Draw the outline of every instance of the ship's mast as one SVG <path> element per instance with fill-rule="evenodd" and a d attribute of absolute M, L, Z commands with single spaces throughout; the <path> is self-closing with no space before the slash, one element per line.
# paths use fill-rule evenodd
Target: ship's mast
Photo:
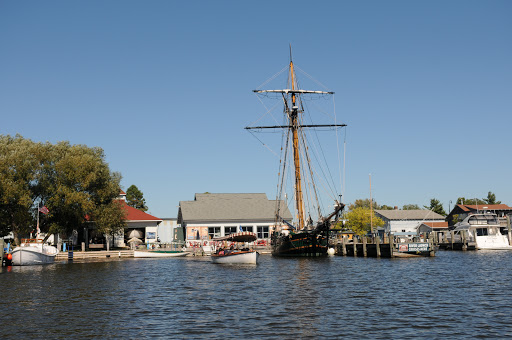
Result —
<path fill-rule="evenodd" d="M 295 179 L 295 185 L 296 207 L 298 215 L 298 226 L 299 230 L 304 229 L 304 209 L 301 176 L 300 154 L 299 145 L 299 122 L 297 100 L 295 90 L 296 90 L 295 81 L 296 83 L 293 63 L 290 52 L 290 73 L 292 93 L 291 100 L 292 98 L 292 107 L 289 113 L 290 128 L 292 133 L 294 157 Z"/>
<path fill-rule="evenodd" d="M 303 128 L 336 127 L 343 127 L 347 125 L 343 124 L 332 124 L 302 125 L 299 115 L 302 111 L 298 109 L 301 101 L 299 96 L 306 95 L 331 95 L 335 92 L 325 91 L 319 91 L 303 90 L 299 89 L 296 78 L 292 56 L 291 45 L 290 48 L 289 81 L 291 85 L 288 89 L 272 90 L 252 90 L 256 93 L 267 93 L 282 94 L 285 106 L 285 111 L 288 117 L 288 125 L 262 126 L 254 126 L 244 128 L 249 130 L 254 129 L 277 129 L 275 128 L 288 129 L 291 133 L 294 160 L 295 180 L 295 198 L 298 217 L 298 230 L 305 229 L 305 212 L 304 199 L 302 189 L 302 177 L 300 155 L 300 138 Z M 287 96 L 291 94 L 291 109 L 289 103 L 290 97 Z M 341 209 L 340 207 L 337 211 Z"/>

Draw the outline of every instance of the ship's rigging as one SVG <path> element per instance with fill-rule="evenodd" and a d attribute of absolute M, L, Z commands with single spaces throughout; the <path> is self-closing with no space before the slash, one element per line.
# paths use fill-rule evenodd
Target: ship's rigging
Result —
<path fill-rule="evenodd" d="M 318 168 L 314 167 L 312 163 L 317 163 L 320 157 L 324 158 L 323 164 L 327 164 L 325 154 L 320 143 L 308 143 L 308 136 L 311 132 L 326 129 L 337 129 L 347 126 L 339 123 L 319 124 L 313 123 L 313 119 L 305 115 L 308 109 L 305 97 L 319 97 L 334 96 L 334 91 L 305 90 L 300 88 L 295 73 L 295 66 L 290 54 L 289 70 L 287 88 L 283 89 L 259 90 L 252 91 L 258 95 L 278 97 L 283 105 L 283 124 L 278 122 L 274 125 L 261 125 L 245 127 L 248 131 L 255 131 L 282 130 L 281 157 L 276 202 L 276 217 L 279 222 L 283 222 L 280 218 L 279 208 L 282 206 L 277 202 L 293 200 L 296 213 L 296 231 L 313 227 L 312 212 L 320 223 L 328 217 L 323 217 L 318 191 L 318 187 L 330 188 L 331 197 L 335 202 L 335 209 L 338 204 L 339 197 L 332 185 L 333 180 L 329 168 L 322 167 Z M 291 197 L 285 197 L 285 187 L 290 178 L 294 189 Z M 306 123 L 305 119 L 309 119 L 311 123 Z M 270 112 L 276 105 L 274 105 L 266 114 Z M 269 147 L 258 138 L 263 145 Z M 332 179 L 326 181 L 326 177 Z"/>

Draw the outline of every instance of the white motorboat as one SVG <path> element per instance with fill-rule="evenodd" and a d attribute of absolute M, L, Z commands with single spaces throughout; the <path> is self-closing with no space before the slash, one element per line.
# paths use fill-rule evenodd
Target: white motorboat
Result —
<path fill-rule="evenodd" d="M 475 242 L 477 249 L 504 250 L 512 250 L 512 247 L 510 243 L 510 235 L 508 235 L 508 231 L 505 227 L 501 226 L 497 215 L 492 213 L 484 213 L 480 214 L 472 214 L 468 216 L 461 222 L 455 224 L 455 233 L 461 234 L 459 233 L 465 230 L 469 237 L 469 241 Z"/>
<path fill-rule="evenodd" d="M 134 253 L 134 257 L 141 258 L 152 258 L 173 257 L 181 257 L 186 256 L 190 254 L 190 252 L 187 252 L 179 250 L 135 250 Z"/>
<path fill-rule="evenodd" d="M 236 249 L 233 246 L 228 249 L 222 248 L 224 247 L 219 247 L 215 253 L 211 255 L 212 262 L 220 264 L 257 264 L 259 253 L 256 251 L 248 248 Z M 240 232 L 223 237 L 215 238 L 214 241 L 227 241 L 239 244 L 242 244 L 248 242 L 254 242 L 257 238 L 257 234 L 250 232 Z"/>
<path fill-rule="evenodd" d="M 21 245 L 13 249 L 12 254 L 12 265 L 23 266 L 30 265 L 34 265 L 49 264 L 54 263 L 55 257 L 58 253 L 58 248 L 44 244 L 42 240 L 34 239 L 22 239 Z"/>

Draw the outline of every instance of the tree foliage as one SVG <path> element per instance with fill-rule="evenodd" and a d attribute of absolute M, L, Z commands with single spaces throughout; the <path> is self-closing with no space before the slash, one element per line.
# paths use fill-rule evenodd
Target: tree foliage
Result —
<path fill-rule="evenodd" d="M 118 217 L 122 216 L 120 205 L 112 206 L 112 202 L 119 196 L 121 174 L 111 172 L 106 162 L 103 150 L 97 147 L 91 148 L 84 145 L 71 145 L 67 142 L 52 143 L 36 143 L 17 135 L 16 137 L 0 136 L 0 235 L 5 235 L 10 232 L 23 235 L 33 228 L 38 205 L 45 205 L 50 212 L 41 219 L 40 227 L 43 232 L 69 234 L 74 230 L 85 226 L 87 218 L 104 216 L 107 212 Z M 107 224 L 114 228 L 119 228 L 119 221 L 115 218 Z"/>
<path fill-rule="evenodd" d="M 394 208 L 395 207 L 384 205 L 379 205 L 374 199 L 371 203 L 370 199 L 356 199 L 353 203 L 348 206 L 348 210 L 352 210 L 359 207 L 370 209 L 370 205 L 371 207 L 372 205 L 374 210 L 393 210 Z"/>
<path fill-rule="evenodd" d="M 496 195 L 493 193 L 489 191 L 487 196 L 488 197 L 484 199 L 485 202 L 490 205 L 493 204 L 501 204 L 501 201 L 496 201 Z"/>
<path fill-rule="evenodd" d="M 142 211 L 146 211 L 148 210 L 142 191 L 139 190 L 137 186 L 133 185 L 132 185 L 127 189 L 126 194 L 127 204 L 132 207 L 133 207 Z"/>
<path fill-rule="evenodd" d="M 445 216 L 447 215 L 442 205 L 438 199 L 432 198 L 430 201 L 430 206 L 424 206 L 425 208 L 430 210 L 440 215 Z"/>
<path fill-rule="evenodd" d="M 416 204 L 407 204 L 403 206 L 402 210 L 421 210 L 421 208 Z"/>
<path fill-rule="evenodd" d="M 355 233 L 359 235 L 364 235 L 371 231 L 371 224 L 374 228 L 378 227 L 382 227 L 384 225 L 384 221 L 378 217 L 373 212 L 373 217 L 371 209 L 364 207 L 356 207 L 345 214 L 345 218 L 347 221 L 345 226 L 351 229 Z"/>
<path fill-rule="evenodd" d="M 501 204 L 501 201 L 496 201 L 496 196 L 493 192 L 489 191 L 486 198 L 481 199 L 479 198 L 472 198 L 458 197 L 456 204 L 473 205 Z"/>

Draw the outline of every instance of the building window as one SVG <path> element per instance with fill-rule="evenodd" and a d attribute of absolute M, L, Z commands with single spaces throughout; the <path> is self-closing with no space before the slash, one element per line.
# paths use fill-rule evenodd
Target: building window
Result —
<path fill-rule="evenodd" d="M 240 227 L 243 232 L 253 232 L 253 226 L 242 226 Z"/>
<path fill-rule="evenodd" d="M 216 237 L 220 237 L 221 236 L 220 227 L 208 227 L 208 230 L 209 238 L 212 239 Z"/>
<path fill-rule="evenodd" d="M 269 238 L 269 226 L 258 226 L 257 229 L 257 234 L 258 238 L 263 239 Z"/>
<path fill-rule="evenodd" d="M 229 235 L 237 232 L 237 228 L 236 226 L 233 226 L 229 227 L 225 227 L 225 236 L 228 236 Z"/>

